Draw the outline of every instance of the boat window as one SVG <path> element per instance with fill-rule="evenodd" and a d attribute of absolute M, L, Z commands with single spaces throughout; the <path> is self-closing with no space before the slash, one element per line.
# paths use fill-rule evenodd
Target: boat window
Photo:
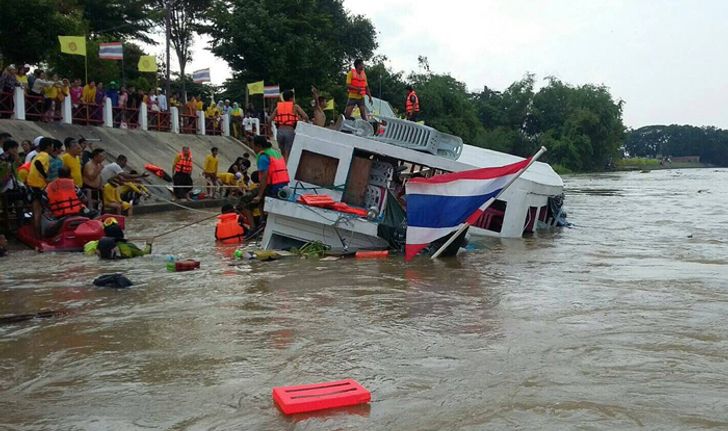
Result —
<path fill-rule="evenodd" d="M 303 149 L 295 176 L 295 180 L 314 185 L 325 187 L 330 187 L 334 186 L 337 169 L 338 169 L 339 159 L 305 150 Z"/>
<path fill-rule="evenodd" d="M 484 229 L 496 232 L 501 232 L 504 218 L 507 206 L 507 202 L 500 200 L 495 200 L 491 206 L 483 213 L 473 225 L 473 226 Z"/>

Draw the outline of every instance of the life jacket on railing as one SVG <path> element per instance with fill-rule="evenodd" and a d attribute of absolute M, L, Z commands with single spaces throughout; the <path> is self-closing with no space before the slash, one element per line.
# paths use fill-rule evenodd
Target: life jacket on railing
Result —
<path fill-rule="evenodd" d="M 191 153 L 187 156 L 183 153 L 179 153 L 179 160 L 175 166 L 174 170 L 176 174 L 177 173 L 190 174 L 192 171 L 192 166 L 193 168 Z"/>
<path fill-rule="evenodd" d="M 218 220 L 215 230 L 215 239 L 226 244 L 240 242 L 243 240 L 245 233 L 245 229 L 239 224 L 239 217 L 237 213 L 225 213 L 217 216 Z"/>
<path fill-rule="evenodd" d="M 283 101 L 277 103 L 276 114 L 274 120 L 277 127 L 286 126 L 295 127 L 297 123 L 298 118 L 294 111 L 295 107 L 293 101 Z"/>
<path fill-rule="evenodd" d="M 59 178 L 50 182 L 47 186 L 45 192 L 48 198 L 48 205 L 50 210 L 56 218 L 79 214 L 83 210 L 84 206 L 78 197 L 75 185 L 72 179 L 64 178 Z"/>

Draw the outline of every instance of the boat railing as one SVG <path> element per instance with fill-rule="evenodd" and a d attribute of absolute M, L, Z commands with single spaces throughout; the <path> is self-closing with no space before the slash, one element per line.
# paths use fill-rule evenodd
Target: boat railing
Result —
<path fill-rule="evenodd" d="M 463 142 L 461 138 L 440 132 L 433 128 L 425 125 L 390 117 L 379 117 L 379 126 L 377 130 L 371 137 L 371 139 L 410 149 L 422 151 L 450 159 L 457 160 L 460 156 L 463 146 Z"/>

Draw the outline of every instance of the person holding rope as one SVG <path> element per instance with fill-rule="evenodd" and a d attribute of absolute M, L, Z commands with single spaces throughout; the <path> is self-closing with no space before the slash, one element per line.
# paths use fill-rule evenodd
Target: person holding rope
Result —
<path fill-rule="evenodd" d="M 193 165 L 191 152 L 188 146 L 183 146 L 181 151 L 175 158 L 173 164 L 173 174 L 174 195 L 176 199 L 181 199 L 188 200 L 193 185 L 192 174 Z"/>

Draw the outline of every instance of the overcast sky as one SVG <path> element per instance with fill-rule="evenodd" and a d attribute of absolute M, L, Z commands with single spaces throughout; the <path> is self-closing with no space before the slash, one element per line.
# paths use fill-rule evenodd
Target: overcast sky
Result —
<path fill-rule="evenodd" d="M 500 91 L 529 72 L 535 73 L 540 84 L 545 76 L 555 76 L 570 84 L 594 83 L 608 85 L 614 98 L 625 100 L 624 117 L 626 126 L 635 127 L 651 124 L 682 124 L 728 126 L 728 51 L 724 48 L 728 39 L 728 1 L 696 0 L 575 0 L 571 1 L 505 0 L 496 1 L 458 0 L 371 0 L 361 1 L 345 0 L 345 5 L 351 12 L 368 16 L 377 30 L 379 46 L 377 53 L 388 56 L 391 67 L 408 72 L 417 69 L 417 55 L 427 56 L 432 72 L 450 74 L 474 91 L 486 86 Z M 213 57 L 198 44 L 190 71 L 212 64 L 213 82 L 220 83 L 231 74 L 225 62 Z"/>

